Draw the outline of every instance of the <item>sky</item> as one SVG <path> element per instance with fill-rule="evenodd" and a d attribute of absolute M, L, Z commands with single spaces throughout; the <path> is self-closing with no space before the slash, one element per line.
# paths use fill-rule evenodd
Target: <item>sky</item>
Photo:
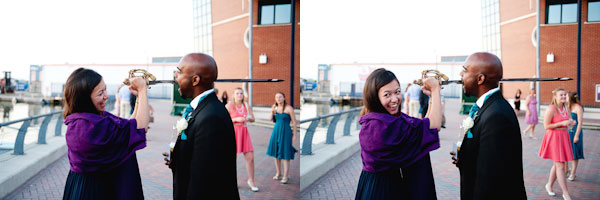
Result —
<path fill-rule="evenodd" d="M 24 1 L 0 1 L 0 71 L 12 71 L 12 78 L 28 80 L 30 64 L 56 64 L 73 63 L 137 64 L 150 62 L 151 57 L 164 56 L 181 56 L 193 51 L 192 0 L 132 0 L 122 1 L 110 0 L 100 1 L 78 0 L 28 0 Z M 440 0 L 418 1 L 374 0 L 369 1 L 353 0 L 304 0 L 301 4 L 300 52 L 301 56 L 301 78 L 316 78 L 318 64 L 344 63 L 371 63 L 434 62 L 442 55 L 467 55 L 481 49 L 480 0 L 462 0 L 454 1 Z"/>
<path fill-rule="evenodd" d="M 0 1 L 0 71 L 12 71 L 12 78 L 29 80 L 29 65 L 36 64 L 62 64 L 66 63 L 77 64 L 99 63 L 108 64 L 141 64 L 151 62 L 151 57 L 170 56 L 182 56 L 193 51 L 193 41 L 192 0 L 128 0 L 124 1 L 110 0 L 97 1 L 81 0 L 27 0 L 23 1 Z"/>
<path fill-rule="evenodd" d="M 460 55 L 468 55 L 481 49 L 481 14 L 480 0 L 460 0 L 452 1 L 444 0 L 410 1 L 375 0 L 368 1 L 352 0 L 331 0 L 323 1 L 310 0 L 301 2 L 301 37 L 300 46 L 301 78 L 317 79 L 318 64 L 347 63 L 399 63 L 422 62 L 434 63 L 439 56 Z"/>

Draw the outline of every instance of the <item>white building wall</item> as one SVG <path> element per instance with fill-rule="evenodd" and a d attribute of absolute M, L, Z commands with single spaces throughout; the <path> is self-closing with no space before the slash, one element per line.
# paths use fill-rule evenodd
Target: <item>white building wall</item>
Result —
<path fill-rule="evenodd" d="M 356 87 L 355 92 L 363 94 L 362 92 L 366 79 L 371 72 L 379 68 L 384 68 L 394 73 L 399 80 L 403 93 L 408 83 L 412 83 L 416 79 L 420 79 L 422 71 L 429 69 L 436 69 L 448 76 L 450 80 L 456 80 L 461 79 L 460 72 L 462 69 L 462 63 L 442 64 L 436 66 L 435 62 L 430 64 L 383 64 L 369 65 L 365 64 L 349 65 L 345 64 L 341 65 L 332 64 L 330 72 L 330 93 L 334 96 L 343 96 L 351 83 L 355 83 Z M 459 97 L 462 89 L 462 85 L 453 84 L 443 86 L 442 95 L 449 97 Z"/>
<path fill-rule="evenodd" d="M 128 75 L 129 70 L 134 69 L 145 69 L 154 75 L 159 80 L 173 80 L 173 73 L 176 69 L 176 64 L 153 64 L 150 66 L 135 66 L 129 67 L 125 66 L 105 65 L 55 65 L 43 66 L 41 73 L 41 91 L 44 96 L 61 96 L 64 85 L 69 75 L 78 68 L 82 67 L 94 70 L 100 74 L 107 85 L 107 91 L 110 96 L 114 96 L 116 94 L 119 87 Z M 163 98 L 170 99 L 173 88 L 173 85 L 170 84 L 152 85 L 148 91 L 149 98 Z"/>

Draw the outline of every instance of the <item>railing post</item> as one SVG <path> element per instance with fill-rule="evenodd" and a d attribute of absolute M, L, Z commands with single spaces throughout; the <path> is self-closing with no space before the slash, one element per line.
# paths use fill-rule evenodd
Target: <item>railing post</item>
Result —
<path fill-rule="evenodd" d="M 61 114 L 59 114 L 56 125 L 55 130 L 55 136 L 61 136 L 62 132 L 62 130 L 63 118 Z"/>
<path fill-rule="evenodd" d="M 350 128 L 355 116 L 355 112 L 349 112 L 344 125 L 344 130 L 343 135 L 345 136 L 349 136 L 350 134 Z"/>
<path fill-rule="evenodd" d="M 38 136 L 38 144 L 46 144 L 46 134 L 48 125 L 52 116 L 53 115 L 49 115 L 45 117 L 40 126 L 40 128 Z"/>
<path fill-rule="evenodd" d="M 361 126 L 359 122 L 358 121 L 360 120 L 357 120 L 356 127 L 355 126 L 356 130 L 360 130 L 361 128 Z M 360 119 L 360 118 L 359 117 L 359 119 Z"/>
<path fill-rule="evenodd" d="M 335 130 L 341 114 L 337 114 L 339 115 L 335 115 L 335 116 L 330 123 L 328 129 L 326 139 L 326 144 L 335 144 L 334 139 Z"/>
<path fill-rule="evenodd" d="M 314 133 L 317 127 L 320 120 L 321 119 L 316 119 L 318 120 L 313 120 L 310 125 L 305 134 L 304 139 L 302 144 L 301 155 L 311 155 L 312 153 L 312 142 Z"/>
<path fill-rule="evenodd" d="M 25 120 L 22 125 L 18 132 L 18 134 L 15 143 L 14 150 L 14 154 L 17 155 L 23 155 L 24 153 L 24 143 L 25 135 L 30 124 L 31 120 L 30 118 L 29 120 Z"/>

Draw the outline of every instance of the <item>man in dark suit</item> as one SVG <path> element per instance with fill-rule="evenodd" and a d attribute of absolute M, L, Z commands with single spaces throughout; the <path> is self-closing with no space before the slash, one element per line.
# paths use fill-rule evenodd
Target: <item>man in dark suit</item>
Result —
<path fill-rule="evenodd" d="M 498 87 L 502 76 L 502 65 L 500 60 L 493 54 L 482 52 L 470 55 L 467 59 L 461 73 L 465 95 L 478 97 L 477 101 L 471 110 L 469 117 L 474 120 L 473 126 L 465 134 L 458 156 L 454 162 L 460 170 L 461 190 L 461 199 L 526 199 L 526 195 L 523 178 L 522 149 L 522 144 L 519 124 L 511 106 L 503 97 Z"/>
<path fill-rule="evenodd" d="M 171 158 L 167 162 L 173 173 L 173 199 L 206 199 L 210 198 L 225 199 L 239 199 L 237 184 L 236 159 L 236 147 L 235 134 L 232 121 L 227 110 L 214 93 L 213 87 L 218 73 L 217 66 L 213 58 L 207 55 L 199 53 L 185 55 L 177 66 L 178 70 L 175 74 L 176 81 L 180 85 L 179 92 L 183 98 L 193 98 L 192 102 L 187 107 L 183 117 L 188 120 L 188 127 L 178 136 Z"/>

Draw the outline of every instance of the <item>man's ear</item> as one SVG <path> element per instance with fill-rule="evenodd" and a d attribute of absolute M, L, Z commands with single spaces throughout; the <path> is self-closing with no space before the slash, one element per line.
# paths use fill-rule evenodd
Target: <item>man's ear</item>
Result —
<path fill-rule="evenodd" d="M 479 85 L 483 85 L 486 80 L 486 76 L 483 74 L 478 74 L 477 77 L 477 84 Z"/>
<path fill-rule="evenodd" d="M 197 86 L 200 82 L 201 81 L 201 77 L 197 75 L 193 75 L 192 80 L 192 86 Z"/>

